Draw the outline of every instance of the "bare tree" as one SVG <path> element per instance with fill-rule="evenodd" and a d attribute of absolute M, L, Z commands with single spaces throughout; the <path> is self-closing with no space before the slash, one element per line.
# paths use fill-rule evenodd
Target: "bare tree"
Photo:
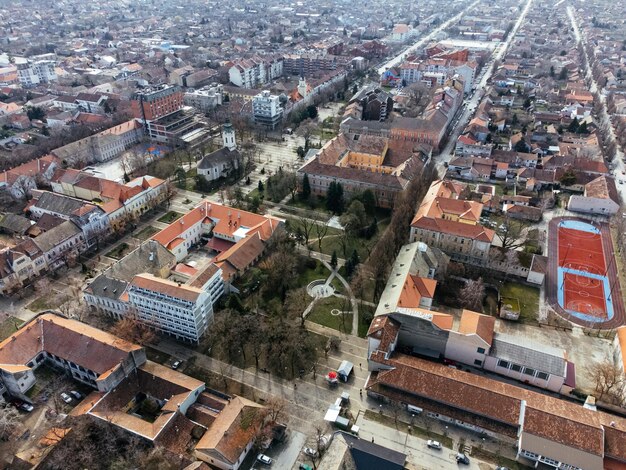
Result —
<path fill-rule="evenodd" d="M 624 384 L 626 380 L 623 373 L 617 365 L 612 361 L 608 359 L 599 364 L 594 364 L 587 366 L 587 371 L 592 379 L 595 386 L 595 393 L 598 400 L 605 398 L 614 403 L 621 404 L 624 399 Z"/>
<path fill-rule="evenodd" d="M 501 246 L 503 254 L 506 249 L 515 249 L 524 245 L 526 239 L 523 233 L 524 229 L 524 226 L 521 222 L 506 216 L 500 226 L 496 230 L 497 235 L 501 241 Z"/>
<path fill-rule="evenodd" d="M 153 330 L 144 323 L 138 319 L 134 312 L 130 311 L 121 319 L 116 322 L 110 330 L 111 334 L 117 336 L 130 342 L 142 345 L 146 345 L 151 343 L 155 340 L 156 336 Z"/>
<path fill-rule="evenodd" d="M 319 222 L 315 224 L 315 230 L 317 238 L 318 244 L 318 248 L 321 253 L 322 250 L 322 244 L 323 240 L 327 234 L 328 233 L 329 227 L 326 223 L 319 221 Z"/>
<path fill-rule="evenodd" d="M 315 226 L 317 222 L 307 217 L 301 216 L 297 218 L 298 222 L 297 230 L 299 236 L 300 234 L 305 244 L 308 248 L 309 241 Z"/>
<path fill-rule="evenodd" d="M 0 403 L 0 440 L 7 441 L 19 425 L 20 421 L 19 418 L 19 414 L 16 408 L 7 403 Z"/>
<path fill-rule="evenodd" d="M 271 396 L 266 402 L 265 406 L 268 413 L 269 423 L 284 423 L 288 416 L 286 411 L 287 405 L 287 401 L 280 397 L 275 396 Z"/>
<path fill-rule="evenodd" d="M 460 291 L 459 295 L 461 298 L 461 303 L 464 308 L 478 312 L 482 312 L 482 305 L 485 294 L 485 287 L 482 278 L 478 278 L 477 280 L 468 280 L 465 285 Z"/>

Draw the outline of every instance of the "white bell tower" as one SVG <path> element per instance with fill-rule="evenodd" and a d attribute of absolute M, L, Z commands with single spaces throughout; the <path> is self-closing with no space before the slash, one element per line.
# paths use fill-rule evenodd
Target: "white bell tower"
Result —
<path fill-rule="evenodd" d="M 223 126 L 222 134 L 224 147 L 232 151 L 236 149 L 236 145 L 235 132 L 231 123 L 227 121 Z"/>

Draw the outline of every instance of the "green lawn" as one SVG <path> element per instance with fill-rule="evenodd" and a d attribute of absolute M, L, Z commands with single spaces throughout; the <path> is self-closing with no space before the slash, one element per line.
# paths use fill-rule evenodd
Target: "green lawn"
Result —
<path fill-rule="evenodd" d="M 320 299 L 315 305 L 307 317 L 307 320 L 314 322 L 339 331 L 350 332 L 352 328 L 352 313 L 336 315 L 331 315 L 331 310 L 336 309 L 340 311 L 350 311 L 350 304 L 348 300 L 335 297 L 327 297 L 329 298 Z"/>
<path fill-rule="evenodd" d="M 68 300 L 68 297 L 63 294 L 55 293 L 49 293 L 36 299 L 27 306 L 28 309 L 34 312 L 38 312 L 46 310 L 52 310 L 57 308 L 66 301 Z"/>
<path fill-rule="evenodd" d="M 333 287 L 335 291 L 341 294 L 346 294 L 345 289 L 343 285 L 339 279 L 336 276 L 332 279 L 331 284 L 332 288 Z"/>
<path fill-rule="evenodd" d="M 326 280 L 330 274 L 330 271 L 318 260 L 314 260 L 316 268 L 308 268 L 306 269 L 298 275 L 297 284 L 298 287 L 305 287 L 311 282 L 315 280 L 322 279 Z"/>
<path fill-rule="evenodd" d="M 152 226 L 147 226 L 135 234 L 134 236 L 139 239 L 144 241 L 148 239 L 160 231 L 156 228 Z"/>
<path fill-rule="evenodd" d="M 7 338 L 14 333 L 19 329 L 23 323 L 21 319 L 11 316 L 7 317 L 0 325 L 0 342 Z"/>
<path fill-rule="evenodd" d="M 536 323 L 539 306 L 539 296 L 540 292 L 538 288 L 516 283 L 508 282 L 500 287 L 500 293 L 501 297 L 505 297 L 517 299 L 520 304 L 520 321 L 526 323 Z"/>
<path fill-rule="evenodd" d="M 118 245 L 107 253 L 106 252 L 105 256 L 118 260 L 124 257 L 128 252 L 130 248 L 128 244 L 124 242 Z"/>
<path fill-rule="evenodd" d="M 164 223 L 169 224 L 183 216 L 183 214 L 174 211 L 170 211 L 158 219 L 158 221 Z"/>

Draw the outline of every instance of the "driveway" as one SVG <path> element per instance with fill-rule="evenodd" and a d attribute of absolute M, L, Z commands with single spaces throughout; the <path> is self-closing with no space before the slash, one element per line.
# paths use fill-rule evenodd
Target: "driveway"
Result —
<path fill-rule="evenodd" d="M 256 461 L 258 453 L 252 449 L 240 467 L 243 470 L 257 469 L 259 470 L 268 469 L 289 469 L 295 466 L 300 457 L 301 450 L 306 442 L 307 436 L 300 432 L 288 428 L 286 438 L 284 442 L 274 444 L 263 453 L 273 459 L 271 467 Z"/>

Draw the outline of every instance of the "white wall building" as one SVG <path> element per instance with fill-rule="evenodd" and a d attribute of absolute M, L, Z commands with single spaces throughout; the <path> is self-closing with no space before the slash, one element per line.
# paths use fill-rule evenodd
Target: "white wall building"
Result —
<path fill-rule="evenodd" d="M 270 94 L 270 91 L 264 90 L 253 98 L 253 115 L 255 124 L 267 127 L 274 130 L 281 122 L 283 114 L 283 109 L 281 105 L 279 96 Z"/>
<path fill-rule="evenodd" d="M 18 77 L 21 85 L 28 87 L 37 85 L 41 83 L 47 83 L 57 79 L 57 75 L 55 69 L 55 61 L 43 60 L 42 61 L 32 62 L 28 61 L 24 63 L 17 64 L 18 73 Z"/>
<path fill-rule="evenodd" d="M 213 84 L 210 86 L 186 92 L 184 96 L 184 102 L 185 106 L 190 106 L 200 111 L 205 112 L 209 111 L 222 104 L 223 96 L 223 85 L 219 84 Z"/>
<path fill-rule="evenodd" d="M 221 293 L 219 287 L 223 283 L 220 270 L 216 270 L 208 282 L 209 286 L 207 290 L 159 278 L 149 274 L 138 274 L 130 284 L 128 290 L 129 303 L 133 306 L 138 318 L 154 329 L 174 336 L 178 339 L 182 339 L 197 342 L 206 330 L 213 316 L 213 304 L 217 299 L 212 296 Z"/>

